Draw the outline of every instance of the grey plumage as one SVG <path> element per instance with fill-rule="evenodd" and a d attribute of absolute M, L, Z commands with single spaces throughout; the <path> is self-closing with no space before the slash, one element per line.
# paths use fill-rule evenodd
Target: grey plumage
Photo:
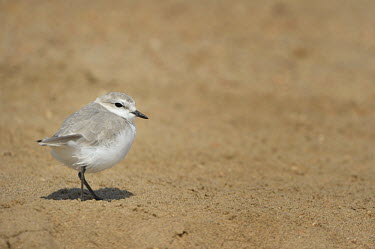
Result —
<path fill-rule="evenodd" d="M 41 145 L 58 146 L 63 145 L 70 141 L 75 141 L 80 143 L 84 143 L 92 145 L 97 145 L 99 141 L 104 142 L 108 142 L 108 140 L 118 133 L 127 129 L 131 129 L 130 125 L 127 120 L 109 111 L 104 107 L 98 103 L 92 102 L 73 114 L 66 118 L 61 127 L 52 137 L 43 139 L 40 143 Z"/>
<path fill-rule="evenodd" d="M 41 144 L 40 145 L 44 146 L 48 145 L 49 146 L 59 146 L 66 145 L 69 141 L 73 141 L 75 142 L 82 138 L 83 138 L 83 136 L 79 134 L 73 134 L 75 135 L 59 136 L 55 136 L 41 140 L 36 141 Z"/>

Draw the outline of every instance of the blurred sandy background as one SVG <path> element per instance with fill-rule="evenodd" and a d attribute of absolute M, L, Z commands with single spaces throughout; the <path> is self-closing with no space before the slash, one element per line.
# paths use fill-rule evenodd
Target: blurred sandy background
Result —
<path fill-rule="evenodd" d="M 375 0 L 346 1 L 342 0 L 216 1 L 130 1 L 0 1 L 0 90 L 1 94 L 0 165 L 0 248 L 375 248 L 375 170 L 374 166 L 375 124 Z M 149 116 L 150 120 L 137 120 L 137 138 L 127 158 L 113 168 L 100 173 L 87 175 L 87 180 L 98 193 L 109 201 L 78 201 L 80 183 L 76 172 L 61 165 L 50 156 L 48 148 L 37 146 L 35 140 L 52 135 L 68 115 L 108 91 L 126 92 L 136 100 L 138 109 Z"/>

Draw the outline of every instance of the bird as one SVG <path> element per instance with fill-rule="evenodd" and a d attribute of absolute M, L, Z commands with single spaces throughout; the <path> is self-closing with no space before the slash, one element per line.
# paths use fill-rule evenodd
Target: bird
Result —
<path fill-rule="evenodd" d="M 85 185 L 92 197 L 96 200 L 103 200 L 101 197 L 97 196 L 88 183 L 85 178 L 85 173 L 95 173 L 110 168 L 123 159 L 128 153 L 134 140 L 136 133 L 136 127 L 133 121 L 137 117 L 144 119 L 149 119 L 146 115 L 137 110 L 134 100 L 126 94 L 118 92 L 111 92 L 97 98 L 92 102 L 82 108 L 65 119 L 60 128 L 54 135 L 37 141 L 40 146 L 49 146 L 53 157 L 67 166 L 78 171 L 78 176 L 81 182 L 81 194 L 80 199 L 83 200 L 84 196 L 83 186 Z"/>

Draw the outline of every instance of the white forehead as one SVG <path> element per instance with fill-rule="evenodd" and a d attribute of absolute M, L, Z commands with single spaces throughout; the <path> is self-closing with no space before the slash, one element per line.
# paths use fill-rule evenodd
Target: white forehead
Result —
<path fill-rule="evenodd" d="M 123 103 L 127 103 L 131 105 L 135 105 L 135 101 L 129 96 L 123 93 L 116 92 L 112 92 L 98 97 L 97 101 L 99 101 L 103 103 L 114 103 L 118 102 Z"/>

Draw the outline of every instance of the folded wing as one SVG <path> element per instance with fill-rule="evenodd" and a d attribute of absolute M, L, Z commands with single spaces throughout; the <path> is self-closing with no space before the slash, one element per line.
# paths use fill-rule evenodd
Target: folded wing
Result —
<path fill-rule="evenodd" d="M 48 138 L 46 138 L 42 140 L 38 140 L 39 145 L 46 146 L 63 146 L 69 144 L 67 143 L 71 141 L 75 142 L 80 139 L 84 137 L 83 136 L 79 134 L 72 134 L 74 135 L 60 136 L 55 136 Z"/>
<path fill-rule="evenodd" d="M 107 139 L 112 137 L 118 132 L 125 129 L 130 129 L 130 127 L 124 119 L 112 113 L 107 111 L 104 107 L 97 103 L 91 103 L 77 112 L 73 114 L 66 119 L 57 133 L 52 137 L 41 140 L 38 141 L 40 145 L 59 146 L 67 145 L 69 141 L 84 143 L 88 145 L 94 145 L 98 143 L 98 141 L 104 141 Z"/>

